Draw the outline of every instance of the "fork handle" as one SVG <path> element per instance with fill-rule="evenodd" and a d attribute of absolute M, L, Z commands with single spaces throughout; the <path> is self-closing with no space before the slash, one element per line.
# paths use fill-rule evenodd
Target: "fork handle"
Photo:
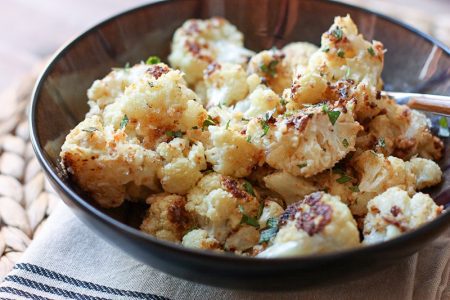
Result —
<path fill-rule="evenodd" d="M 447 115 L 450 115 L 450 103 L 449 98 L 444 96 L 430 95 L 420 95 L 416 96 L 412 96 L 409 100 L 407 104 L 410 108 L 415 109 Z"/>

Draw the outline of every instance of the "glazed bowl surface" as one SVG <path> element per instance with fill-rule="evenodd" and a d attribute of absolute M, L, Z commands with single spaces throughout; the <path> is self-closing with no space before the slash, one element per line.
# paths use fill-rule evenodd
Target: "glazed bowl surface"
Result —
<path fill-rule="evenodd" d="M 307 41 L 319 45 L 321 35 L 332 24 L 334 16 L 350 14 L 366 38 L 382 41 L 388 51 L 385 56 L 385 65 L 383 76 L 386 90 L 409 92 L 425 92 L 450 96 L 450 53 L 448 48 L 424 34 L 391 19 L 360 8 L 323 0 L 176 0 L 153 3 L 136 8 L 110 18 L 88 30 L 60 49 L 51 61 L 36 84 L 30 111 L 31 137 L 38 158 L 48 177 L 67 205 L 71 207 L 78 217 L 102 238 L 139 260 L 172 275 L 201 283 L 229 288 L 259 290 L 291 290 L 354 279 L 393 264 L 398 260 L 414 253 L 439 236 L 450 225 L 450 172 L 449 168 L 450 158 L 447 139 L 444 157 L 439 163 L 444 172 L 444 180 L 440 185 L 429 191 L 437 203 L 446 206 L 444 213 L 435 220 L 416 230 L 384 243 L 341 252 L 304 257 L 275 259 L 260 259 L 192 250 L 172 243 L 158 240 L 136 229 L 144 207 L 128 203 L 117 209 L 106 210 L 98 207 L 63 174 L 59 161 L 59 152 L 65 137 L 74 126 L 83 119 L 88 109 L 86 91 L 93 81 L 106 75 L 112 67 L 123 67 L 127 62 L 134 64 L 152 55 L 157 55 L 167 62 L 171 39 L 174 32 L 186 19 L 194 18 L 225 17 L 244 33 L 246 47 L 257 51 L 275 46 L 280 47 L 292 41 Z"/>

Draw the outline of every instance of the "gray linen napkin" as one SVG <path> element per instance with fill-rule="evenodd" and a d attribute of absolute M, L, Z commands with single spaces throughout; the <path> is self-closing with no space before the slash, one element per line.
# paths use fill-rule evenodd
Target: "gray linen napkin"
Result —
<path fill-rule="evenodd" d="M 120 250 L 110 245 L 80 222 L 67 207 L 61 204 L 52 215 L 41 233 L 31 244 L 21 260 L 0 286 L 0 299 L 7 299 L 181 299 L 363 299 L 450 299 L 450 230 L 422 251 L 406 259 L 400 260 L 395 266 L 361 279 L 343 284 L 298 292 L 282 293 L 265 293 L 236 291 L 205 286 L 176 278 L 154 269 L 135 260 Z"/>

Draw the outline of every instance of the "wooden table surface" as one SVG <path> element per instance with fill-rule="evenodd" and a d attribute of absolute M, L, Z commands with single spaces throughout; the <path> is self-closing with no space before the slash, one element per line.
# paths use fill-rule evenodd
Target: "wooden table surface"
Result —
<path fill-rule="evenodd" d="M 21 78 L 36 62 L 49 55 L 70 38 L 83 31 L 99 21 L 122 10 L 149 2 L 148 0 L 23 0 L 1 0 L 0 5 L 0 90 Z M 411 24 L 439 37 L 450 45 L 450 0 L 378 0 L 374 1 L 356 0 L 343 0 L 350 3 L 367 6 L 375 10 L 381 11 L 410 22 Z M 439 27 L 434 25 L 443 24 Z"/>

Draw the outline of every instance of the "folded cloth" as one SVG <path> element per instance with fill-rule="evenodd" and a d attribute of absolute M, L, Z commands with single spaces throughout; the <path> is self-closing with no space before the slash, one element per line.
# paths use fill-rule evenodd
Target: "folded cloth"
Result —
<path fill-rule="evenodd" d="M 120 250 L 110 245 L 79 221 L 65 205 L 61 204 L 50 217 L 40 234 L 31 244 L 19 262 L 0 286 L 0 299 L 189 299 L 344 299 L 450 299 L 449 277 L 450 269 L 450 230 L 419 253 L 400 261 L 394 266 L 353 282 L 297 292 L 281 293 L 268 293 L 237 291 L 206 286 L 176 278 L 154 269 L 135 260 Z"/>

